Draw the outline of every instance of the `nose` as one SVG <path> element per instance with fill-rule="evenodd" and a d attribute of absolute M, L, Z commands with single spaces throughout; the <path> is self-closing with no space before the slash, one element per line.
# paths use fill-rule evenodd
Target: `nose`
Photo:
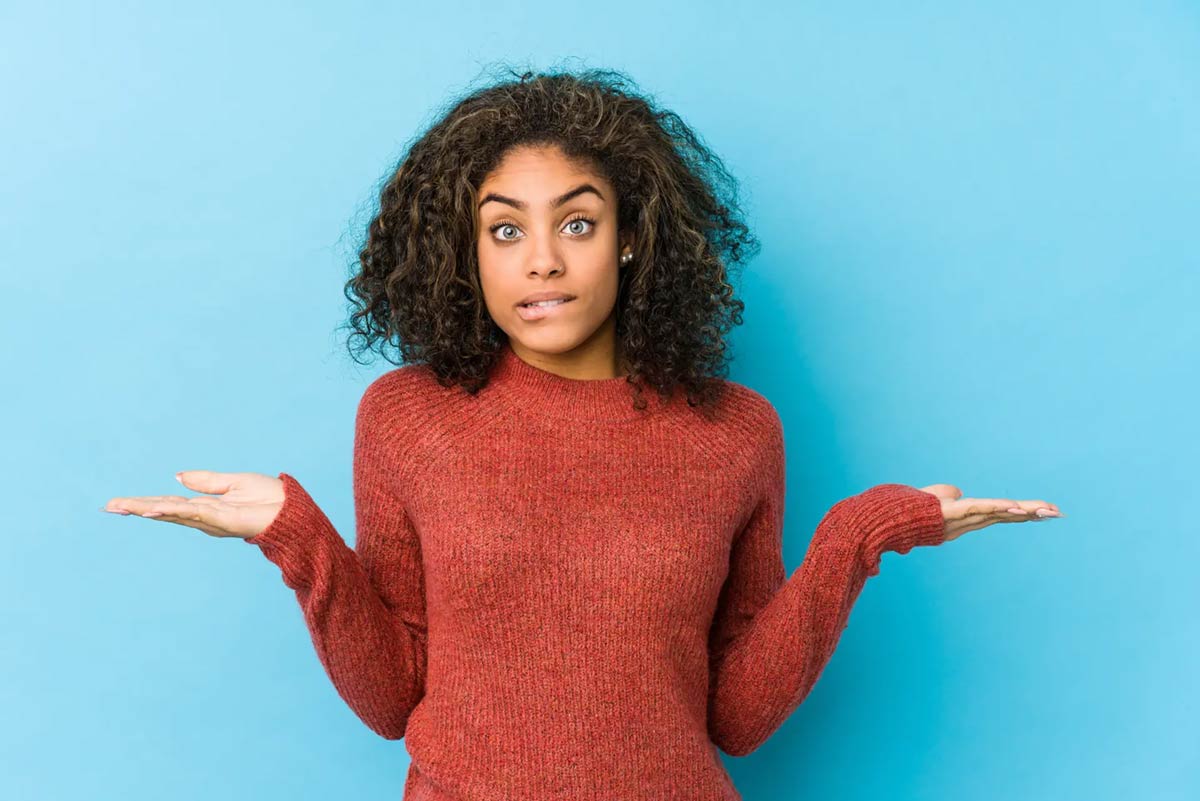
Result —
<path fill-rule="evenodd" d="M 528 269 L 531 274 L 542 275 L 552 275 L 563 271 L 562 255 L 555 237 L 536 237 L 530 253 Z"/>

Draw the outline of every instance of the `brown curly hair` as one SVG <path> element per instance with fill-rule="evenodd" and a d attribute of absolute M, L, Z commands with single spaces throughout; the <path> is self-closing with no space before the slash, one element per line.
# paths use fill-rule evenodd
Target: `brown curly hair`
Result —
<path fill-rule="evenodd" d="M 458 384 L 473 393 L 483 386 L 507 335 L 493 322 L 484 305 L 475 246 L 478 226 L 477 189 L 510 149 L 522 145 L 557 145 L 567 158 L 594 166 L 616 188 L 619 228 L 632 233 L 639 257 L 626 268 L 617 299 L 616 336 L 636 390 L 635 407 L 644 408 L 640 384 L 650 384 L 665 398 L 682 386 L 692 407 L 714 401 L 727 373 L 726 332 L 742 322 L 743 302 L 735 297 L 728 273 L 759 252 L 759 243 L 741 217 L 735 178 L 676 113 L 657 107 L 652 97 L 634 91 L 634 82 L 622 71 L 596 68 L 519 74 L 506 67 L 508 80 L 495 81 L 460 98 L 414 141 L 382 183 L 377 214 L 372 218 L 344 294 L 351 302 L 349 349 L 354 357 L 375 347 L 392 364 L 384 346 L 393 342 L 404 363 L 427 363 L 444 386 Z"/>

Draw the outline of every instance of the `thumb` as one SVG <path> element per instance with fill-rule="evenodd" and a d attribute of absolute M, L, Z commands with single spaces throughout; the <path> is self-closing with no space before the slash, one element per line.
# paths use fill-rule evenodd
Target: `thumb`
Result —
<path fill-rule="evenodd" d="M 931 493 L 941 498 L 951 500 L 956 500 L 962 497 L 963 493 L 961 489 L 952 484 L 935 484 L 920 488 L 923 490 Z"/>
<path fill-rule="evenodd" d="M 223 494 L 229 491 L 237 475 L 232 473 L 225 473 L 203 470 L 190 470 L 177 472 L 174 477 L 186 488 L 199 492 L 209 494 Z"/>

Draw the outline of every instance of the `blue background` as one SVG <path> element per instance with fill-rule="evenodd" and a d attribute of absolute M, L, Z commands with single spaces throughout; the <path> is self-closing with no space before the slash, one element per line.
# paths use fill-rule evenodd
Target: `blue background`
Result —
<path fill-rule="evenodd" d="M 258 550 L 167 523 L 98 512 L 111 496 L 176 493 L 176 469 L 294 473 L 352 542 L 351 454 L 354 407 L 365 384 L 391 365 L 355 366 L 343 349 L 344 279 L 383 174 L 447 98 L 485 80 L 488 65 L 618 67 L 695 127 L 741 180 L 747 211 L 764 248 L 739 283 L 747 308 L 730 377 L 764 392 L 785 419 L 789 481 L 785 562 L 792 573 L 825 509 L 877 482 L 954 483 L 970 496 L 1051 500 L 1068 515 L 1045 523 L 991 526 L 940 547 L 888 555 L 865 589 L 828 669 L 801 708 L 753 755 L 724 760 L 746 799 L 1179 799 L 1200 797 L 1195 478 L 1200 179 L 1200 8 L 1186 2 L 934 3 L 908 1 L 834 4 L 530 3 L 7 4 L 0 10 L 2 291 L 5 538 L 0 796 L 25 799 L 399 799 L 409 758 L 402 743 L 377 738 L 342 704 L 315 656 L 293 594 Z"/>

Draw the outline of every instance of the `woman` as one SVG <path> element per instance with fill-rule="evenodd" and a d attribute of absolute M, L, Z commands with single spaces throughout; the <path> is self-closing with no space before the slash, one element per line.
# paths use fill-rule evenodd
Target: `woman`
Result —
<path fill-rule="evenodd" d="M 725 378 L 725 333 L 742 318 L 728 275 L 757 245 L 739 215 L 732 178 L 679 118 L 635 94 L 618 72 L 593 70 L 580 74 L 531 74 L 475 92 L 456 104 L 411 147 L 385 186 L 347 293 L 355 302 L 353 333 L 368 345 L 395 339 L 406 363 L 371 382 L 357 407 L 354 448 L 355 547 L 351 550 L 294 476 L 194 471 L 177 475 L 184 486 L 204 495 L 113 498 L 106 510 L 149 517 L 256 544 L 295 591 L 320 659 L 341 697 L 374 732 L 405 742 L 412 759 L 404 795 L 408 799 L 739 799 L 717 754 L 746 755 L 766 740 L 804 699 L 827 664 L 866 579 L 878 573 L 882 553 L 938 544 L 992 524 L 1057 516 L 1057 506 L 1041 501 L 964 498 L 956 487 L 880 484 L 835 504 L 819 523 L 802 564 L 788 579 L 782 559 L 785 457 L 781 419 L 763 395 Z"/>

